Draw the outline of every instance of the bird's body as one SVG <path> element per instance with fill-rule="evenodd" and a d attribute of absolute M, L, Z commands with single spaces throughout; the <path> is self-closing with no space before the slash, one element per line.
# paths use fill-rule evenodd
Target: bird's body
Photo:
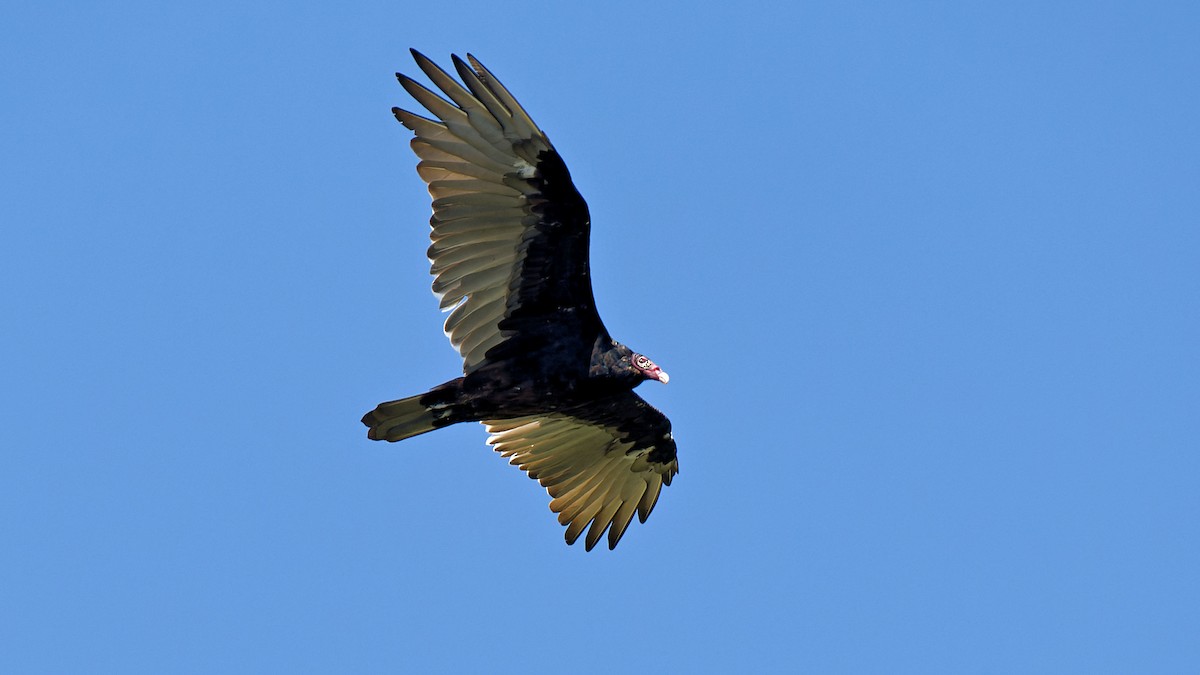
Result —
<path fill-rule="evenodd" d="M 434 291 L 450 314 L 444 330 L 464 359 L 464 375 L 416 396 L 380 404 L 363 418 L 370 439 L 397 441 L 458 422 L 482 421 L 491 433 L 490 444 L 547 488 L 570 544 L 587 528 L 586 546 L 589 550 L 607 529 L 612 549 L 636 512 L 643 521 L 678 468 L 669 420 L 631 391 L 647 378 L 667 382 L 667 375 L 650 360 L 612 339 L 597 313 L 591 287 L 588 253 L 591 217 L 559 154 L 507 90 L 471 56 L 471 66 L 454 56 L 455 66 L 466 88 L 414 50 L 417 63 L 451 101 L 398 74 L 407 91 L 439 119 L 435 121 L 395 108 L 397 119 L 417 133 L 411 145 L 421 160 L 417 167 L 433 198 L 430 256 Z"/>

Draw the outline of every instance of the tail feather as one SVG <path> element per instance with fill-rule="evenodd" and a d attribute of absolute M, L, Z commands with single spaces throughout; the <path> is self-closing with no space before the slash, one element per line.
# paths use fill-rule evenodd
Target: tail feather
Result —
<path fill-rule="evenodd" d="M 445 425 L 437 423 L 440 418 L 444 417 L 443 410 L 428 407 L 420 401 L 426 395 L 417 395 L 403 399 L 381 403 L 373 410 L 364 415 L 362 422 L 369 427 L 368 438 L 374 440 L 398 441 L 431 431 Z"/>

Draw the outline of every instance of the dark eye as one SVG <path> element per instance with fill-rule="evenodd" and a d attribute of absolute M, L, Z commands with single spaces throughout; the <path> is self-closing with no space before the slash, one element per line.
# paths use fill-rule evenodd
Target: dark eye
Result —
<path fill-rule="evenodd" d="M 648 369 L 652 364 L 650 360 L 646 357 L 642 355 L 634 355 L 634 365 L 640 369 Z"/>

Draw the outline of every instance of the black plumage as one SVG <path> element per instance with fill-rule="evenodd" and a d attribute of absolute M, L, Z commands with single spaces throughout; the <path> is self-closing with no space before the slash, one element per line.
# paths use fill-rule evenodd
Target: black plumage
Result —
<path fill-rule="evenodd" d="M 444 330 L 464 360 L 463 375 L 418 396 L 382 403 L 362 418 L 372 440 L 398 441 L 458 422 L 481 421 L 491 434 L 488 443 L 547 488 L 571 544 L 586 530 L 585 545 L 589 551 L 607 531 L 609 548 L 615 547 L 635 513 L 644 521 L 679 468 L 669 420 L 632 391 L 647 378 L 667 382 L 668 376 L 649 359 L 612 339 L 596 311 L 589 271 L 590 215 L 561 157 L 517 101 L 476 59 L 452 57 L 461 84 L 413 49 L 415 61 L 447 99 L 398 73 L 402 86 L 437 119 L 430 119 L 396 108 L 395 117 L 416 134 L 411 144 L 433 200 L 430 255 L 434 291 L 450 314 Z"/>

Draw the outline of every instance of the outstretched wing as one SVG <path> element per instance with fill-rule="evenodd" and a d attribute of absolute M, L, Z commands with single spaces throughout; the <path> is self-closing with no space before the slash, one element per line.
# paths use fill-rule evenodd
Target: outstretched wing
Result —
<path fill-rule="evenodd" d="M 398 120 L 416 133 L 410 145 L 420 158 L 417 168 L 433 199 L 431 245 L 428 252 L 435 278 L 433 288 L 443 309 L 452 309 L 444 330 L 464 360 L 464 372 L 470 373 L 484 363 L 489 351 L 504 342 L 514 354 L 552 344 L 585 357 L 603 327 L 596 312 L 589 275 L 588 246 L 590 223 L 587 205 L 574 186 L 566 166 L 545 135 L 503 85 L 469 54 L 470 66 L 453 56 L 462 85 L 417 51 L 412 52 L 418 65 L 449 101 L 402 74 L 396 74 L 403 87 L 437 119 L 431 120 L 398 108 L 392 109 Z"/>
<path fill-rule="evenodd" d="M 602 398 L 582 406 L 546 415 L 483 422 L 491 435 L 488 442 L 503 456 L 542 484 L 551 496 L 550 508 L 566 528 L 565 539 L 570 545 L 587 529 L 585 547 L 590 551 L 607 530 L 609 549 L 615 548 L 636 512 L 644 523 L 656 503 L 662 487 L 669 484 L 679 469 L 669 419 L 631 391 Z"/>

